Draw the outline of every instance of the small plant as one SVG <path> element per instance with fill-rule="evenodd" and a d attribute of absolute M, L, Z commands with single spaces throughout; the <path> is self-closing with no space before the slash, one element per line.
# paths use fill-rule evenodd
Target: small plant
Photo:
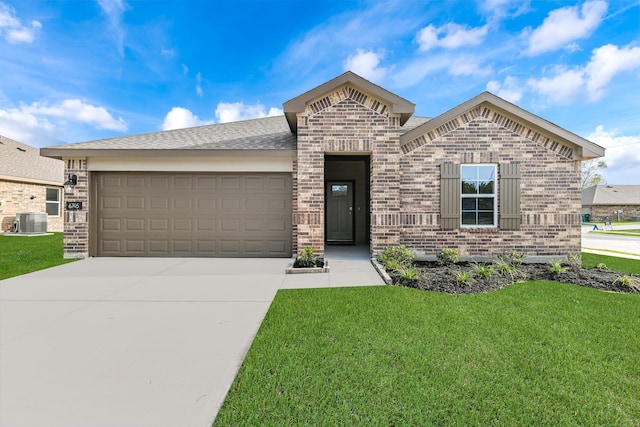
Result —
<path fill-rule="evenodd" d="M 378 259 L 388 271 L 398 271 L 403 268 L 411 267 L 415 259 L 415 256 L 412 250 L 403 246 L 392 246 L 385 248 L 378 258 Z"/>
<path fill-rule="evenodd" d="M 472 275 L 471 272 L 467 271 L 459 271 L 454 274 L 454 279 L 456 283 L 465 285 L 469 285 L 472 279 Z"/>
<path fill-rule="evenodd" d="M 571 268 L 578 269 L 576 268 L 581 268 L 582 263 L 581 254 L 579 253 L 568 253 L 566 259 L 567 257 L 567 262 Z"/>
<path fill-rule="evenodd" d="M 297 258 L 295 264 L 294 262 L 294 267 L 303 268 L 313 268 L 317 266 L 317 262 L 314 249 L 310 247 L 305 247 L 301 253 Z"/>
<path fill-rule="evenodd" d="M 563 266 L 560 261 L 556 260 L 552 262 L 551 262 L 548 268 L 548 272 L 555 276 L 559 275 L 563 273 L 567 270 L 567 267 Z"/>
<path fill-rule="evenodd" d="M 403 279 L 409 280 L 411 281 L 416 280 L 420 278 L 420 275 L 418 270 L 417 267 L 413 266 L 409 266 L 407 267 L 403 267 L 397 270 L 397 271 Z"/>
<path fill-rule="evenodd" d="M 492 264 L 493 270 L 499 274 L 504 276 L 508 276 L 513 282 L 526 279 L 526 273 L 518 269 L 517 265 L 513 265 L 511 259 L 507 256 L 497 256 L 494 260 Z"/>
<path fill-rule="evenodd" d="M 614 283 L 618 282 L 625 286 L 630 288 L 636 291 L 640 292 L 640 278 L 634 276 L 626 275 L 622 275 L 617 278 L 614 282 Z"/>
<path fill-rule="evenodd" d="M 520 253 L 516 250 L 512 250 L 503 255 L 503 256 L 510 264 L 515 266 L 518 265 L 522 264 L 522 262 L 527 256 L 526 254 L 522 253 Z"/>
<path fill-rule="evenodd" d="M 447 265 L 454 264 L 460 262 L 460 253 L 458 250 L 446 248 L 443 248 L 437 255 L 438 264 L 443 265 Z"/>
<path fill-rule="evenodd" d="M 486 278 L 490 277 L 494 272 L 494 269 L 492 265 L 475 264 L 474 263 L 472 267 L 475 275 L 479 277 Z"/>
<path fill-rule="evenodd" d="M 596 269 L 601 270 L 608 270 L 608 268 L 606 264 L 604 263 L 598 263 L 596 267 Z"/>

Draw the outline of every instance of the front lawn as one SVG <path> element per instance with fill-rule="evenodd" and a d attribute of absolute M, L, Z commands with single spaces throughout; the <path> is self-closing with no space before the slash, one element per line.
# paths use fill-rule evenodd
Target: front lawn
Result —
<path fill-rule="evenodd" d="M 279 291 L 213 425 L 640 425 L 640 295 L 607 292 L 549 281 L 530 281 L 485 294 L 453 295 L 392 286 L 382 287 L 293 290 Z"/>
<path fill-rule="evenodd" d="M 0 280 L 63 264 L 74 261 L 74 259 L 63 259 L 63 233 L 53 233 L 52 235 L 27 237 L 28 236 L 0 236 Z"/>

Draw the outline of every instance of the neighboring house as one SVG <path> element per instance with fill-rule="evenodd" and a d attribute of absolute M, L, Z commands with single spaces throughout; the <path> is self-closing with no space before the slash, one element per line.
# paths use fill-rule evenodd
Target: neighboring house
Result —
<path fill-rule="evenodd" d="M 12 226 L 17 214 L 22 213 L 34 212 L 47 213 L 47 231 L 63 231 L 62 209 L 64 165 L 62 161 L 40 156 L 39 149 L 26 145 L 0 135 L 0 232 L 12 231 Z"/>
<path fill-rule="evenodd" d="M 588 214 L 591 221 L 603 221 L 607 220 L 616 221 L 640 221 L 640 185 L 597 185 L 582 190 L 582 214 Z"/>
<path fill-rule="evenodd" d="M 603 148 L 486 92 L 433 119 L 412 117 L 415 105 L 349 71 L 285 103 L 282 116 L 86 142 L 43 149 L 43 155 L 66 160 L 67 174 L 79 177 L 72 197 L 83 209 L 65 214 L 65 256 L 290 256 L 311 245 L 322 255 L 327 244 L 367 244 L 374 255 L 390 245 L 405 245 L 424 255 L 434 255 L 442 248 L 456 248 L 466 255 L 492 255 L 514 249 L 529 255 L 553 257 L 581 250 L 580 215 L 580 161 L 605 155 Z"/>

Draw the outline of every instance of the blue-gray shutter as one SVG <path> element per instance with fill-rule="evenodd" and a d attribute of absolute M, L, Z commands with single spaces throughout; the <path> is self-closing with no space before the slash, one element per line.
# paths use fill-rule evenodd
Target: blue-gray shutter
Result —
<path fill-rule="evenodd" d="M 520 207 L 520 185 L 521 175 L 519 163 L 512 163 L 508 164 L 500 164 L 500 186 L 499 195 L 500 199 L 499 226 L 501 230 L 516 230 L 520 229 L 521 216 Z"/>
<path fill-rule="evenodd" d="M 453 163 L 442 163 L 441 168 L 441 182 L 440 219 L 441 229 L 446 230 L 459 229 L 461 220 L 461 196 L 460 165 Z"/>

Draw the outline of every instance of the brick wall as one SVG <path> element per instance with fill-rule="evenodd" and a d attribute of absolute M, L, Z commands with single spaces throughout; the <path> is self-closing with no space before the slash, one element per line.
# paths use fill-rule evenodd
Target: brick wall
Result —
<path fill-rule="evenodd" d="M 4 232 L 11 231 L 16 214 L 30 212 L 46 212 L 46 188 L 60 188 L 60 212 L 62 213 L 63 206 L 64 192 L 60 187 L 50 186 L 38 184 L 0 180 L 0 231 Z M 59 232 L 63 231 L 63 220 L 62 216 L 47 216 L 47 231 L 52 232 Z"/>
<path fill-rule="evenodd" d="M 608 205 L 604 206 L 589 206 L 586 212 L 590 213 L 590 221 L 604 221 L 606 220 L 617 221 L 619 216 L 614 212 L 622 208 L 623 212 L 620 216 L 620 221 L 628 221 L 633 217 L 640 217 L 640 206 L 636 205 Z"/>
<path fill-rule="evenodd" d="M 65 258 L 83 258 L 89 256 L 89 201 L 89 178 L 86 159 L 63 159 L 65 163 L 65 177 L 72 175 L 77 175 L 78 181 L 72 193 L 66 195 L 67 201 L 82 202 L 82 210 L 76 211 L 64 211 L 64 254 Z"/>
<path fill-rule="evenodd" d="M 298 114 L 298 154 L 294 177 L 294 218 L 294 245 L 298 251 L 310 245 L 320 254 L 324 253 L 325 228 L 324 197 L 324 154 L 336 154 L 371 155 L 371 219 L 372 223 L 371 242 L 377 246 L 399 243 L 399 224 L 387 224 L 390 215 L 399 213 L 399 185 L 398 160 L 400 156 L 399 133 L 399 118 L 388 115 L 388 107 L 381 101 L 364 94 L 348 86 L 310 104 L 303 114 Z M 372 226 L 378 223 L 386 224 L 383 228 Z"/>
<path fill-rule="evenodd" d="M 465 123 L 461 120 L 447 131 L 420 144 L 410 144 L 411 149 L 400 160 L 401 188 L 401 243 L 425 255 L 435 255 L 441 248 L 455 248 L 465 255 L 494 255 L 514 249 L 532 256 L 553 256 L 581 252 L 580 217 L 581 202 L 580 181 L 580 162 L 571 159 L 572 152 L 567 150 L 566 146 L 549 144 L 547 138 L 536 138 L 536 142 L 524 136 L 527 132 L 514 132 L 495 122 L 490 110 L 488 115 L 478 115 Z M 445 161 L 456 163 L 521 163 L 521 228 L 514 231 L 502 231 L 497 228 L 466 228 L 450 231 L 440 230 L 439 220 L 440 202 L 440 164 Z"/>

